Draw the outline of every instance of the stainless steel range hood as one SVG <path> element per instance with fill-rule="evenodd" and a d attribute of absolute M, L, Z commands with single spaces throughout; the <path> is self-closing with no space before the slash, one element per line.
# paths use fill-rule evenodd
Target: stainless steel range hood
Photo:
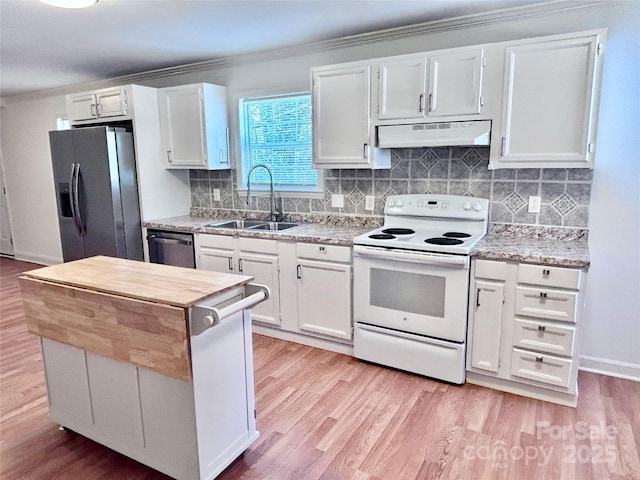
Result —
<path fill-rule="evenodd" d="M 380 126 L 378 128 L 378 147 L 383 148 L 402 148 L 456 146 L 488 146 L 490 141 L 491 120 L 479 121 L 454 122 L 440 123 L 428 123 Z"/>

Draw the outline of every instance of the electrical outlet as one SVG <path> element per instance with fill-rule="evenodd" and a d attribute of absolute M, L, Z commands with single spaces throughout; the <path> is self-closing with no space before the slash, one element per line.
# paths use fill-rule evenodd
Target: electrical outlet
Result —
<path fill-rule="evenodd" d="M 343 208 L 344 206 L 344 195 L 342 194 L 332 194 L 331 199 L 331 204 L 332 208 Z"/>
<path fill-rule="evenodd" d="M 214 189 L 213 192 L 213 200 L 216 201 L 220 201 L 221 199 L 220 193 L 220 189 Z"/>
<path fill-rule="evenodd" d="M 365 210 L 369 211 L 373 211 L 374 209 L 375 201 L 375 197 L 370 195 L 366 196 L 365 197 Z"/>
<path fill-rule="evenodd" d="M 539 213 L 540 211 L 541 197 L 539 196 L 529 196 L 528 211 L 530 213 Z"/>

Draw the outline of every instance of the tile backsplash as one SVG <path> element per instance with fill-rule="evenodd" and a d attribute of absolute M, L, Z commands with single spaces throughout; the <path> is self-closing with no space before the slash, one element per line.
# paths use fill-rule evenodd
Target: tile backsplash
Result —
<path fill-rule="evenodd" d="M 498 224 L 519 224 L 587 228 L 593 172 L 587 169 L 517 169 L 487 170 L 489 147 L 393 149 L 390 169 L 377 170 L 337 169 L 324 171 L 324 192 L 320 198 L 284 198 L 281 203 L 285 213 L 353 214 L 382 216 L 385 199 L 388 195 L 426 193 L 463 195 L 490 199 L 490 222 Z M 190 170 L 191 207 L 200 208 L 269 211 L 269 197 L 263 196 L 254 198 L 252 208 L 247 207 L 245 199 L 236 194 L 236 174 L 234 170 L 220 171 Z M 540 214 L 527 213 L 529 196 L 541 196 Z M 331 208 L 331 194 L 344 194 L 344 209 Z M 365 210 L 366 195 L 375 195 L 375 208 L 373 212 Z M 213 189 L 220 189 L 220 201 L 213 201 Z"/>

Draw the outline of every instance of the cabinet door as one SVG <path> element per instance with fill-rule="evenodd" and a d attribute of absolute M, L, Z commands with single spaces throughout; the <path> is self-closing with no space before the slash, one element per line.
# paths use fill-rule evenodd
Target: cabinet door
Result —
<path fill-rule="evenodd" d="M 298 261 L 298 317 L 299 327 L 303 330 L 348 340 L 352 339 L 352 320 L 351 269 L 350 265 L 302 260 Z"/>
<path fill-rule="evenodd" d="M 102 436 L 117 445 L 133 448 L 144 448 L 144 439 L 138 379 L 138 369 L 134 365 L 87 352 L 86 356 L 88 377 L 91 397 L 91 405 L 93 416 L 93 426 Z"/>
<path fill-rule="evenodd" d="M 379 106 L 378 119 L 386 119 L 423 118 L 425 114 L 426 68 L 426 58 L 422 56 L 411 58 L 379 63 Z"/>
<path fill-rule="evenodd" d="M 97 114 L 96 99 L 95 95 L 91 94 L 85 94 L 81 95 L 69 96 L 68 104 L 67 104 L 69 120 L 74 121 L 88 120 L 96 118 Z"/>
<path fill-rule="evenodd" d="M 50 415 L 52 420 L 62 425 L 70 428 L 83 429 L 89 427 L 94 423 L 88 379 L 86 357 L 83 349 L 60 343 L 41 337 L 41 344 Z"/>
<path fill-rule="evenodd" d="M 97 116 L 102 117 L 125 116 L 127 113 L 127 101 L 125 89 L 115 89 L 115 90 L 99 93 L 96 96 L 96 102 Z"/>
<path fill-rule="evenodd" d="M 202 98 L 202 88 L 191 86 L 187 88 L 163 89 L 159 91 L 160 120 L 162 140 L 162 147 L 165 160 L 170 166 L 183 167 L 191 166 L 202 167 L 206 166 L 205 149 L 203 138 L 203 128 L 204 124 Z"/>
<path fill-rule="evenodd" d="M 369 164 L 371 147 L 369 133 L 370 103 L 370 65 L 360 65 L 324 70 L 314 70 L 312 88 L 313 116 L 313 136 L 314 166 L 336 167 L 349 165 L 360 166 Z"/>
<path fill-rule="evenodd" d="M 593 165 L 593 161 L 599 87 L 598 49 L 598 36 L 534 43 L 506 48 L 500 155 L 499 161 L 518 163 L 523 167 L 547 168 L 552 167 L 588 167 Z"/>
<path fill-rule="evenodd" d="M 504 288 L 504 284 L 475 280 L 475 306 L 472 306 L 473 312 L 473 337 L 471 361 L 471 367 L 498 373 L 499 364 Z"/>
<path fill-rule="evenodd" d="M 238 273 L 245 275 L 253 276 L 256 283 L 268 286 L 270 290 L 270 297 L 252 309 L 252 320 L 270 324 L 279 325 L 280 321 L 279 264 L 277 256 L 249 253 L 240 251 L 238 261 Z"/>
<path fill-rule="evenodd" d="M 218 272 L 229 273 L 234 273 L 234 252 L 229 250 L 215 249 L 205 247 L 201 247 L 198 252 L 197 267 L 199 269 Z"/>
<path fill-rule="evenodd" d="M 203 98 L 205 138 L 204 145 L 207 162 L 207 168 L 213 170 L 226 169 L 230 168 L 228 148 L 229 141 L 228 134 L 229 136 L 227 109 L 227 88 L 222 86 L 209 84 L 203 84 Z"/>
<path fill-rule="evenodd" d="M 429 91 L 427 111 L 428 117 L 476 114 L 480 113 L 483 71 L 483 49 L 472 49 L 467 51 L 430 57 L 429 73 Z"/>

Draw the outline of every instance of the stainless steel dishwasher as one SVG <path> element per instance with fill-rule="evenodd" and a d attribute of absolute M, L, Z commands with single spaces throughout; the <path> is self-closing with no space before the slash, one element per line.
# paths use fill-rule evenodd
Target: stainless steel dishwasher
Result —
<path fill-rule="evenodd" d="M 195 268 L 195 256 L 194 249 L 193 234 L 189 233 L 180 233 L 157 230 L 147 230 L 147 238 L 149 250 L 149 259 L 151 263 L 157 263 L 191 268 Z"/>

